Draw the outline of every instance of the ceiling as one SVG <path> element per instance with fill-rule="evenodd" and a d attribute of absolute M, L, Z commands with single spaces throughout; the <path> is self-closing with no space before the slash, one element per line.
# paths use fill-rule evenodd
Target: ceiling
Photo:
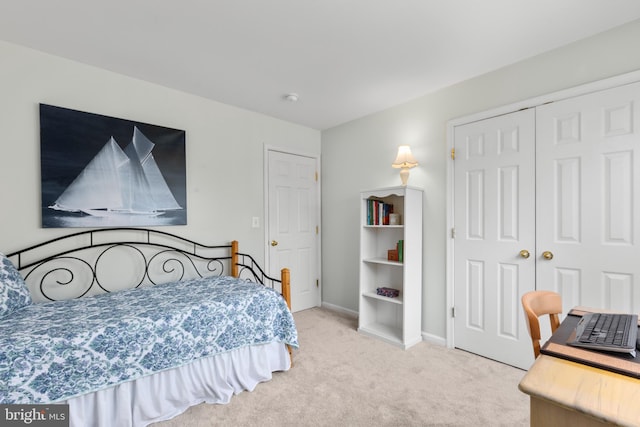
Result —
<path fill-rule="evenodd" d="M 413 99 L 442 88 L 640 18 L 640 1 L 636 0 L 182 0 L 111 0 L 105 1 L 69 0 L 0 0 L 0 39 L 140 79 L 313 128 L 323 130 Z M 297 102 L 286 101 L 283 95 L 294 92 L 300 95 Z"/>

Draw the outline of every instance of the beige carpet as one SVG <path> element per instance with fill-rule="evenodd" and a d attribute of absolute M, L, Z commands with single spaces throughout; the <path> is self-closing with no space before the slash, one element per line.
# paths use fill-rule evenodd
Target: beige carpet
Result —
<path fill-rule="evenodd" d="M 276 373 L 271 381 L 259 384 L 253 392 L 244 392 L 233 397 L 228 405 L 196 405 L 174 419 L 153 425 L 157 427 L 234 426 L 471 426 L 526 426 L 529 422 L 529 398 L 516 388 L 524 371 L 458 350 L 454 350 L 423 342 L 405 351 L 357 333 L 357 320 L 326 309 L 312 309 L 295 313 L 301 348 L 294 353 L 294 367 L 287 372 Z"/>

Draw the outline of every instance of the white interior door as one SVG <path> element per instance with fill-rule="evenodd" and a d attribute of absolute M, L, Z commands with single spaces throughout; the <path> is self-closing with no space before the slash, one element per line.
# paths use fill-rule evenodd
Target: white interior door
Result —
<path fill-rule="evenodd" d="M 561 294 L 565 312 L 574 306 L 579 305 L 638 313 L 640 309 L 640 241 L 639 205 L 640 177 L 640 82 L 548 104 L 537 108 L 537 231 L 538 251 L 537 288 L 553 290 Z M 545 251 L 553 256 L 550 260 L 541 255 Z"/>
<path fill-rule="evenodd" d="M 454 256 L 455 346 L 469 351 L 519 367 L 528 368 L 533 360 L 531 347 L 519 297 L 535 286 L 535 174 L 535 114 L 533 109 L 529 109 L 477 122 L 455 127 L 454 143 L 455 147 L 454 203 L 455 239 Z"/>
<path fill-rule="evenodd" d="M 272 150 L 268 150 L 268 223 L 269 261 L 270 271 L 277 271 L 285 267 L 290 268 L 292 311 L 298 311 L 320 305 L 319 254 L 318 242 L 319 236 L 319 195 L 315 158 Z"/>

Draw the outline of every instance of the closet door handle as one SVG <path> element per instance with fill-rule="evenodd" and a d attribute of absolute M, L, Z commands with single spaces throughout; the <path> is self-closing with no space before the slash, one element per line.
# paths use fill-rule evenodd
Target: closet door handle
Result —
<path fill-rule="evenodd" d="M 547 260 L 549 260 L 553 259 L 553 253 L 550 251 L 545 251 L 542 253 L 542 257 Z"/>
<path fill-rule="evenodd" d="M 520 257 L 527 259 L 530 257 L 530 252 L 528 250 L 524 249 L 519 252 Z"/>
<path fill-rule="evenodd" d="M 272 240 L 271 242 L 271 246 L 277 246 L 278 244 L 279 243 L 275 240 Z"/>

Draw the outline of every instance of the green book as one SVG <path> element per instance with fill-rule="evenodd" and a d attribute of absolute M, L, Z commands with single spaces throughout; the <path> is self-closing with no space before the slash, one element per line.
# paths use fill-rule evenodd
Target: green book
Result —
<path fill-rule="evenodd" d="M 399 240 L 397 246 L 398 254 L 398 258 L 399 262 L 403 262 L 404 249 L 403 246 L 403 240 Z"/>

